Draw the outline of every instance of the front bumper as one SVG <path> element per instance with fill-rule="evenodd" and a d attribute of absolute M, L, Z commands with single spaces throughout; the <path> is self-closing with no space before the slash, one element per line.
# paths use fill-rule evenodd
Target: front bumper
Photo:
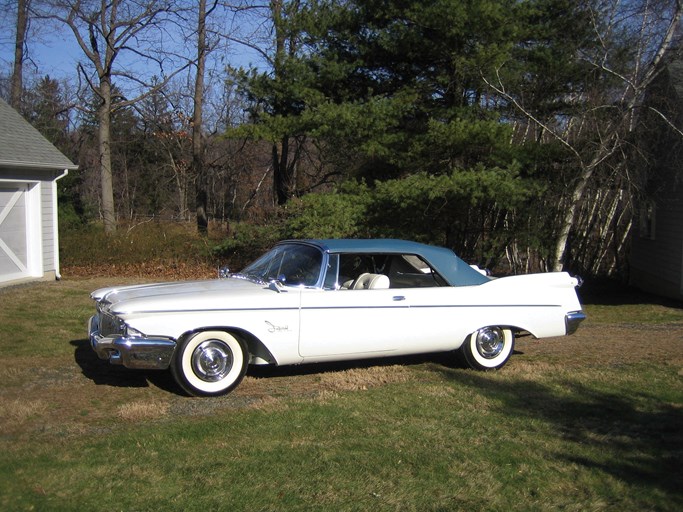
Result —
<path fill-rule="evenodd" d="M 586 319 L 586 315 L 581 311 L 574 311 L 568 313 L 565 315 L 566 335 L 570 335 L 576 332 L 581 322 Z"/>
<path fill-rule="evenodd" d="M 168 369 L 176 346 L 175 339 L 158 337 L 152 338 L 147 337 L 119 336 L 102 336 L 99 331 L 99 315 L 95 315 L 89 319 L 88 326 L 89 339 L 91 346 L 100 359 L 107 360 L 111 363 L 133 369 Z"/>

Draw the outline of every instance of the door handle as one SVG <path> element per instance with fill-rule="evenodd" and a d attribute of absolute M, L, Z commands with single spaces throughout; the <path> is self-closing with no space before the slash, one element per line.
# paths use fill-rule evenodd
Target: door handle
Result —
<path fill-rule="evenodd" d="M 393 300 L 396 301 L 403 301 L 405 300 L 405 296 L 393 296 Z"/>

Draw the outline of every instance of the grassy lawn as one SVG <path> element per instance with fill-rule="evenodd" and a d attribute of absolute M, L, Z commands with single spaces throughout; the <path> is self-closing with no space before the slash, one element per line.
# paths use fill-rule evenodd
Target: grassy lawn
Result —
<path fill-rule="evenodd" d="M 93 308 L 87 295 L 92 289 L 126 279 L 66 279 L 0 290 L 0 510 L 182 510 L 277 511 L 281 510 L 418 511 L 483 510 L 683 510 L 683 308 L 626 299 L 623 304 L 587 304 L 588 319 L 575 336 L 539 341 L 521 338 L 509 365 L 497 373 L 480 373 L 458 368 L 444 355 L 382 362 L 372 361 L 343 365 L 251 370 L 239 389 L 224 398 L 204 399 L 183 397 L 165 372 L 132 371 L 97 360 L 85 341 L 85 323 Z"/>

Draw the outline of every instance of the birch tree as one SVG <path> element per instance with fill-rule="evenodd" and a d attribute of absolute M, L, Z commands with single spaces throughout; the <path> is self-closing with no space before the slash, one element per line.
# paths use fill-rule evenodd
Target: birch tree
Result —
<path fill-rule="evenodd" d="M 508 83 L 503 77 L 505 64 L 494 73 L 483 77 L 489 87 L 507 102 L 548 140 L 554 140 L 565 149 L 578 169 L 565 201 L 560 203 L 561 211 L 553 258 L 553 270 L 562 270 L 565 265 L 570 234 L 576 226 L 581 203 L 594 182 L 597 170 L 621 152 L 634 132 L 639 114 L 643 110 L 646 92 L 665 65 L 666 59 L 673 56 L 680 35 L 683 0 L 639 0 L 631 2 L 616 0 L 600 0 L 581 4 L 592 27 L 595 43 L 579 49 L 574 56 L 574 62 L 584 64 L 591 81 L 582 80 L 580 88 L 567 87 L 556 99 L 557 109 L 536 108 L 524 93 L 523 85 Z M 572 107 L 569 115 L 567 105 Z"/>

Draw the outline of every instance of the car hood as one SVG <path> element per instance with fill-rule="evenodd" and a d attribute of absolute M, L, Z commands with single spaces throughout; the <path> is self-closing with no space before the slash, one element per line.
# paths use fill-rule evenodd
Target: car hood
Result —
<path fill-rule="evenodd" d="M 246 279 L 228 278 L 210 280 L 162 283 L 102 288 L 91 293 L 91 297 L 100 303 L 101 309 L 117 314 L 128 314 L 142 312 L 177 311 L 194 311 L 221 308 L 235 304 L 247 308 L 262 300 L 264 295 L 276 293 L 267 285 L 255 283 Z"/>

